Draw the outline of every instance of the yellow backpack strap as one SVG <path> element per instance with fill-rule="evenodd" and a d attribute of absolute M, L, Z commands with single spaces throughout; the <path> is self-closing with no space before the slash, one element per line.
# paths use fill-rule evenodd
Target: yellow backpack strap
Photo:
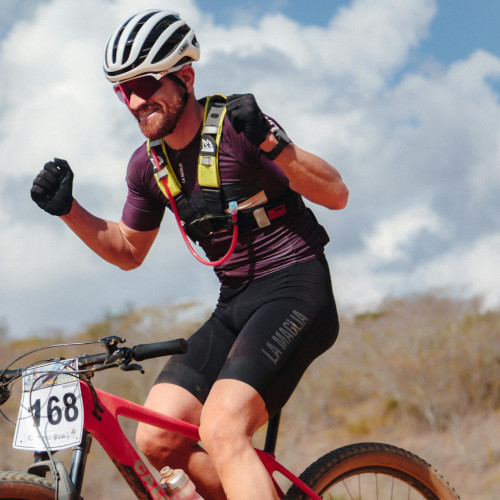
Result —
<path fill-rule="evenodd" d="M 153 167 L 153 171 L 155 179 L 159 187 L 165 196 L 167 197 L 166 189 L 162 183 L 166 181 L 169 189 L 174 199 L 181 191 L 180 184 L 173 170 L 167 155 L 163 139 L 153 141 L 147 140 L 147 152 Z M 158 161 L 158 165 L 153 158 L 153 154 L 155 154 Z"/>
<path fill-rule="evenodd" d="M 153 168 L 154 177 L 160 189 L 168 200 L 168 197 L 165 185 L 167 186 L 175 202 L 180 218 L 187 223 L 191 222 L 196 216 L 187 199 L 183 192 L 180 184 L 174 172 L 168 157 L 163 139 L 153 141 L 147 140 L 147 151 L 150 162 Z"/>
<path fill-rule="evenodd" d="M 221 189 L 221 183 L 219 169 L 219 146 L 221 138 L 223 121 L 226 113 L 225 96 L 218 94 L 206 99 L 204 117 L 202 128 L 199 157 L 198 162 L 198 181 L 209 213 L 219 213 L 224 211 L 223 200 Z"/>

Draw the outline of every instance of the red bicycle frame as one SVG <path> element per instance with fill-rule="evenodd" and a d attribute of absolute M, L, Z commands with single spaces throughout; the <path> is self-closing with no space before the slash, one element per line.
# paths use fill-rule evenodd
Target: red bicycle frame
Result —
<path fill-rule="evenodd" d="M 95 389 L 100 407 L 96 407 L 95 400 L 89 388 L 86 383 L 81 382 L 82 399 L 84 410 L 84 428 L 99 442 L 137 497 L 141 500 L 155 500 L 167 497 L 165 493 L 149 469 L 130 442 L 121 428 L 118 418 L 120 416 L 168 430 L 185 436 L 198 441 L 199 437 L 198 427 L 183 421 L 165 415 L 111 394 Z M 322 500 L 307 485 L 279 463 L 272 454 L 256 449 L 263 464 L 272 478 L 279 496 L 283 499 L 284 494 L 272 475 L 276 472 L 281 474 L 314 500 Z"/>

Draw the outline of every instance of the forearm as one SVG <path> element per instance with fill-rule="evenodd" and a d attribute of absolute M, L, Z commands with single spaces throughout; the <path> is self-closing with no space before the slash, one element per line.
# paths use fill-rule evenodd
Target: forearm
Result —
<path fill-rule="evenodd" d="M 275 160 L 289 180 L 291 188 L 304 196 L 311 201 L 331 209 L 342 209 L 346 206 L 349 192 L 339 173 L 335 168 L 319 157 L 300 148 L 292 143 L 284 148 Z M 266 151 L 270 151 L 276 143 L 273 135 L 269 134 L 268 138 L 260 147 Z"/>
<path fill-rule="evenodd" d="M 121 223 L 113 222 L 96 217 L 83 208 L 75 199 L 72 205 L 71 211 L 66 215 L 60 217 L 70 229 L 90 248 L 97 254 L 105 260 L 115 265 L 124 270 L 130 270 L 139 266 L 142 262 L 144 255 L 139 255 L 126 239 Z"/>
<path fill-rule="evenodd" d="M 286 141 L 286 137 L 279 137 L 282 144 L 287 144 L 274 159 L 287 177 L 291 188 L 313 202 L 331 209 L 341 209 L 345 207 L 348 199 L 348 190 L 336 169 L 320 158 Z M 277 126 L 273 120 L 263 115 L 252 94 L 235 94 L 228 97 L 226 103 L 227 115 L 237 133 L 243 132 L 249 141 L 266 152 L 272 151 L 279 141 L 273 131 Z"/>

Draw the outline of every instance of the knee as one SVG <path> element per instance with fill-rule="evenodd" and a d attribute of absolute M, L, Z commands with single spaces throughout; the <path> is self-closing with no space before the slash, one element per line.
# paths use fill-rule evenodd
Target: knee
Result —
<path fill-rule="evenodd" d="M 202 418 L 199 429 L 200 438 L 204 446 L 207 450 L 211 448 L 215 448 L 217 441 L 223 440 L 222 434 L 222 427 L 217 420 L 213 419 Z"/>
<path fill-rule="evenodd" d="M 149 458 L 149 456 L 154 456 L 158 451 L 161 448 L 165 450 L 171 448 L 170 442 L 171 440 L 166 432 L 160 432 L 162 430 L 145 424 L 140 423 L 137 428 L 136 435 L 136 443 L 141 452 Z"/>
<path fill-rule="evenodd" d="M 197 444 L 191 439 L 185 437 L 162 429 L 145 424 L 139 423 L 136 433 L 136 444 L 140 450 L 152 464 L 158 468 L 163 467 L 165 463 L 175 465 L 176 458 L 182 455 L 182 450 L 190 449 Z"/>
<path fill-rule="evenodd" d="M 251 443 L 251 436 L 238 426 L 238 418 L 227 419 L 222 416 L 214 416 L 202 419 L 199 431 L 201 440 L 208 453 L 214 458 L 215 455 L 221 458 L 227 454 L 238 453 L 241 448 L 246 446 Z"/>
<path fill-rule="evenodd" d="M 252 437 L 255 431 L 267 421 L 268 415 L 264 401 L 254 388 L 247 384 L 237 380 L 229 379 L 220 379 L 214 385 L 201 413 L 200 424 L 200 435 L 203 445 L 213 461 L 217 470 L 236 459 L 246 455 L 250 450 L 253 454 Z"/>

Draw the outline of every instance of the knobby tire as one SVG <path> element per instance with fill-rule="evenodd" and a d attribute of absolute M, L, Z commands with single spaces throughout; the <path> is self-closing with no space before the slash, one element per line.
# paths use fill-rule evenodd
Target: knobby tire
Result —
<path fill-rule="evenodd" d="M 343 447 L 326 454 L 311 465 L 300 475 L 300 479 L 324 499 L 341 500 L 349 499 L 366 500 L 389 498 L 396 500 L 411 498 L 431 500 L 460 500 L 459 496 L 442 475 L 427 462 L 410 452 L 394 446 L 380 443 L 361 443 Z M 284 500 L 305 500 L 309 498 L 293 484 L 285 495 Z"/>
<path fill-rule="evenodd" d="M 54 482 L 32 474 L 8 471 L 0 471 L 0 499 L 47 500 L 54 500 L 55 496 L 55 489 Z"/>

